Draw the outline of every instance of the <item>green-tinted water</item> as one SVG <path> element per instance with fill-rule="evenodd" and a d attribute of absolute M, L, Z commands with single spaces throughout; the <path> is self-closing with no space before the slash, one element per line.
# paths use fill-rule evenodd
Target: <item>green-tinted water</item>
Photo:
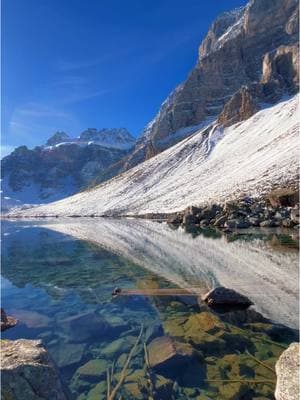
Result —
<path fill-rule="evenodd" d="M 297 340 L 297 319 L 294 314 L 297 307 L 297 289 L 291 285 L 297 276 L 297 254 L 295 238 L 286 233 L 257 231 L 247 235 L 232 235 L 225 238 L 212 231 L 191 232 L 175 231 L 166 225 L 145 221 L 104 221 L 95 219 L 87 222 L 56 222 L 45 227 L 22 223 L 3 223 L 3 236 L 2 273 L 3 279 L 2 304 L 8 314 L 15 316 L 21 321 L 16 327 L 4 333 L 3 338 L 40 338 L 59 367 L 63 380 L 70 390 L 71 398 L 83 400 L 107 399 L 107 371 L 110 371 L 112 388 L 116 386 L 127 358 L 142 328 L 142 337 L 127 369 L 125 382 L 121 386 L 115 398 L 130 399 L 273 399 L 275 380 L 274 365 L 280 354 L 290 342 Z M 186 286 L 199 286 L 202 290 L 212 284 L 228 284 L 232 278 L 232 287 L 244 288 L 255 304 L 255 309 L 218 314 L 213 312 L 195 297 L 151 297 L 135 296 L 112 298 L 111 293 L 115 287 L 141 289 Z M 162 336 L 169 336 L 173 341 L 171 353 Z M 146 353 L 151 365 L 147 364 L 144 343 L 148 346 Z M 277 323 L 269 321 L 275 314 Z M 172 356 L 175 347 L 177 354 Z"/>

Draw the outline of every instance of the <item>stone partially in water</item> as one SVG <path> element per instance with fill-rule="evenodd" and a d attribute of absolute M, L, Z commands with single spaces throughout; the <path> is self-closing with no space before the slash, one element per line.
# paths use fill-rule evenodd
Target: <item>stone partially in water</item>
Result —
<path fill-rule="evenodd" d="M 205 302 L 211 307 L 216 307 L 243 308 L 247 308 L 253 304 L 250 299 L 245 296 L 240 294 L 234 290 L 223 287 L 218 287 L 213 289 L 203 296 L 202 299 Z"/>
<path fill-rule="evenodd" d="M 1 360 L 2 392 L 3 400 L 17 399 L 20 400 L 66 400 L 67 398 L 62 385 L 57 371 L 47 352 L 41 344 L 41 340 L 29 340 L 22 339 L 14 341 L 3 340 L 1 347 Z"/>
<path fill-rule="evenodd" d="M 276 400 L 299 400 L 300 386 L 299 382 L 300 370 L 300 343 L 292 343 L 281 355 L 275 366 L 276 370 L 277 378 L 277 382 L 276 386 L 275 395 Z"/>
<path fill-rule="evenodd" d="M 9 316 L 7 316 L 3 308 L 1 308 L 1 331 L 5 331 L 7 329 L 14 327 L 18 322 L 18 320 L 13 317 Z"/>
<path fill-rule="evenodd" d="M 163 336 L 155 339 L 147 346 L 149 358 L 150 367 L 159 373 L 167 376 L 172 375 L 176 376 L 178 369 L 180 369 L 199 357 L 197 353 L 192 346 L 187 343 L 176 342 L 168 336 Z"/>

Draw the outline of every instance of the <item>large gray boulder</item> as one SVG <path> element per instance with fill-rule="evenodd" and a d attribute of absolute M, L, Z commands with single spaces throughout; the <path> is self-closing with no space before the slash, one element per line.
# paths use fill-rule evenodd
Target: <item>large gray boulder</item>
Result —
<path fill-rule="evenodd" d="M 277 377 L 277 381 L 276 385 L 275 396 L 276 400 L 298 400 L 300 396 L 300 343 L 292 343 L 281 355 L 275 366 Z"/>
<path fill-rule="evenodd" d="M 20 339 L 15 341 L 7 340 L 2 340 L 1 345 L 1 362 L 2 392 L 2 400 L 67 400 L 67 395 L 64 390 L 56 368 L 45 349 L 42 345 L 40 340 L 32 340 Z"/>

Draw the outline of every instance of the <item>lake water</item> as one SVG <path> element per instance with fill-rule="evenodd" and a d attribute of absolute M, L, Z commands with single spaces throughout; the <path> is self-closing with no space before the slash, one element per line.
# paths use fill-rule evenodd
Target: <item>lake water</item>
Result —
<path fill-rule="evenodd" d="M 297 239 L 295 231 L 257 230 L 226 235 L 209 229 L 187 231 L 170 227 L 165 223 L 128 219 L 80 219 L 4 222 L 2 226 L 2 305 L 9 315 L 17 317 L 20 321 L 17 326 L 3 333 L 3 338 L 15 339 L 20 338 L 41 339 L 58 366 L 71 399 L 86 400 L 107 399 L 107 374 L 109 370 L 111 389 L 116 386 L 129 353 L 134 346 L 140 333 L 142 334 L 126 371 L 126 378 L 117 393 L 116 399 L 265 399 L 273 399 L 276 377 L 274 371 L 275 362 L 290 342 L 298 341 L 298 258 Z M 214 312 L 199 300 L 199 296 L 151 296 L 136 295 L 113 298 L 111 294 L 115 287 L 126 289 L 193 288 L 200 296 L 216 284 L 232 288 L 248 296 L 255 304 L 250 309 L 220 313 Z"/>

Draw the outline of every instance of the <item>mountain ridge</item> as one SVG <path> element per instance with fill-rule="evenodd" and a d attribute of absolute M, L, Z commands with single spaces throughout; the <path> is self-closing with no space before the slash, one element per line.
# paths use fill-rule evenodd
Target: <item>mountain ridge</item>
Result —
<path fill-rule="evenodd" d="M 287 187 L 298 183 L 298 94 L 273 106 L 264 108 L 245 121 L 237 123 L 229 127 L 223 127 L 216 122 L 211 124 L 167 150 L 123 173 L 89 190 L 51 204 L 27 210 L 17 210 L 12 216 L 28 217 L 47 216 L 106 216 L 143 215 L 149 213 L 169 213 L 184 210 L 187 206 L 220 203 L 246 196 L 261 197 L 278 187 Z"/>

